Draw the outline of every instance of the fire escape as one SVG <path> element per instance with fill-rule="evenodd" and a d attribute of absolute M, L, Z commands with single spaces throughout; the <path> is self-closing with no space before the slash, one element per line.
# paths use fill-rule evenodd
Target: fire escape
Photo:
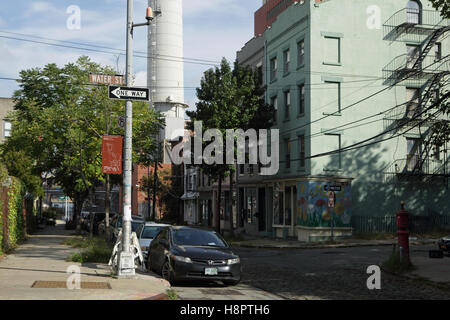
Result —
<path fill-rule="evenodd" d="M 393 129 L 397 133 L 409 129 L 414 129 L 421 138 L 409 140 L 406 158 L 395 160 L 385 173 L 388 181 L 408 181 L 435 182 L 440 178 L 448 187 L 449 169 L 449 162 L 446 144 L 440 146 L 436 144 L 436 138 L 431 129 L 432 125 L 438 121 L 448 121 L 448 116 L 442 114 L 435 102 L 439 99 L 440 92 L 444 88 L 450 74 L 450 57 L 442 57 L 439 43 L 450 30 L 449 19 L 443 19 L 438 11 L 418 10 L 416 11 L 406 8 L 397 12 L 384 24 L 385 40 L 405 42 L 409 52 L 395 58 L 383 68 L 384 84 L 391 86 L 403 86 L 411 88 L 417 88 L 417 95 L 409 101 L 385 113 L 384 122 L 385 129 Z M 406 43 L 418 43 L 415 47 Z"/>

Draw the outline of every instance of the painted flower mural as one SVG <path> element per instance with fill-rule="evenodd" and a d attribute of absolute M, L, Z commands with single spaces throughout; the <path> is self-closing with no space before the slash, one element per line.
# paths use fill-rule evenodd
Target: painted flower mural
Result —
<path fill-rule="evenodd" d="M 341 191 L 336 191 L 336 204 L 334 208 L 328 208 L 328 204 L 329 188 L 330 182 L 310 181 L 299 183 L 297 190 L 298 190 L 297 199 L 299 207 L 302 207 L 303 219 L 298 219 L 299 225 L 314 227 L 330 227 L 332 219 L 335 226 L 338 227 L 351 227 L 351 187 L 350 183 L 345 183 L 341 184 Z"/>

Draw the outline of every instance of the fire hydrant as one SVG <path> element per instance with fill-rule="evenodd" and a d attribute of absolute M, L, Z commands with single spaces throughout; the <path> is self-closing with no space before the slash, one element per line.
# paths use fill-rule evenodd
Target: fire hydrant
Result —
<path fill-rule="evenodd" d="M 398 244 L 402 261 L 405 257 L 409 261 L 409 214 L 404 208 L 405 204 L 403 200 L 401 203 L 401 209 L 396 216 L 397 226 Z"/>

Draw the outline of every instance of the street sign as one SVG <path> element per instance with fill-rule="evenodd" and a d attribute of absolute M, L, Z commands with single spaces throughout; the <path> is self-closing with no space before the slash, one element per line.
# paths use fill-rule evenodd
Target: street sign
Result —
<path fill-rule="evenodd" d="M 98 74 L 90 73 L 89 76 L 89 80 L 91 83 L 98 84 L 102 84 L 119 85 L 124 85 L 125 83 L 124 76 L 122 75 L 114 75 Z"/>
<path fill-rule="evenodd" d="M 325 185 L 324 187 L 324 191 L 335 191 L 340 192 L 342 190 L 342 186 L 340 185 Z"/>
<path fill-rule="evenodd" d="M 330 192 L 328 200 L 328 207 L 330 208 L 334 208 L 335 206 L 335 194 L 332 190 L 332 192 Z"/>
<path fill-rule="evenodd" d="M 149 101 L 149 89 L 145 88 L 122 87 L 114 86 L 109 86 L 109 98 L 111 99 L 128 100 Z"/>

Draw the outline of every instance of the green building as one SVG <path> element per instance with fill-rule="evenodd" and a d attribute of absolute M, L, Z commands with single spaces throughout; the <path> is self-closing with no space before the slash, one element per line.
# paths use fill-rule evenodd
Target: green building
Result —
<path fill-rule="evenodd" d="M 450 215 L 448 144 L 438 145 L 429 129 L 432 122 L 449 119 L 434 107 L 437 99 L 447 92 L 450 66 L 450 36 L 449 20 L 442 18 L 429 1 L 397 1 L 387 0 L 371 1 L 337 0 L 319 1 L 308 0 L 290 3 L 280 13 L 280 5 L 287 1 L 264 2 L 268 18 L 272 10 L 278 10 L 278 16 L 264 32 L 248 42 L 237 55 L 239 63 L 262 68 L 266 91 L 266 101 L 277 108 L 275 128 L 280 130 L 280 170 L 275 176 L 261 176 L 254 172 L 240 171 L 239 187 L 241 210 L 258 213 L 244 228 L 254 233 L 271 234 L 277 237 L 296 237 L 303 242 L 328 239 L 333 231 L 333 236 L 350 236 L 356 222 L 383 217 L 393 217 L 400 207 L 400 202 L 405 201 L 407 210 L 413 215 L 424 216 Z M 330 191 L 335 193 L 334 207 L 329 207 Z M 249 197 L 255 197 L 256 201 L 247 201 Z M 395 225 L 395 219 L 385 219 Z"/>

